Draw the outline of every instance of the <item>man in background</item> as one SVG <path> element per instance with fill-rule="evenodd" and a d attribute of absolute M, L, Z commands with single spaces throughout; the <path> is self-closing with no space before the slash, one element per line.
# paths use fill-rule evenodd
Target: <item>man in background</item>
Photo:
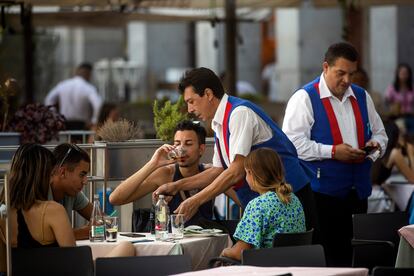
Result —
<path fill-rule="evenodd" d="M 90 82 L 92 75 L 92 65 L 88 63 L 82 63 L 77 67 L 75 76 L 59 83 L 50 91 L 45 100 L 45 105 L 53 105 L 57 106 L 59 112 L 66 117 L 66 129 L 71 130 L 84 130 L 89 129 L 96 124 L 102 101 L 95 87 Z"/>

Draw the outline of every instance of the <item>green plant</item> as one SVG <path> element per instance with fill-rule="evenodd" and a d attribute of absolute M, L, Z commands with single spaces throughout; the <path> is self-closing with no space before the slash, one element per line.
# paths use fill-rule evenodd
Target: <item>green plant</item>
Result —
<path fill-rule="evenodd" d="M 178 123 L 183 120 L 188 119 L 188 115 L 185 109 L 185 103 L 182 96 L 180 96 L 179 100 L 174 104 L 172 104 L 171 101 L 167 100 L 161 108 L 160 104 L 156 99 L 153 106 L 154 120 L 154 125 L 156 132 L 157 137 L 164 141 L 172 141 L 174 134 L 174 130 Z"/>
<path fill-rule="evenodd" d="M 143 132 L 140 126 L 126 119 L 122 119 L 117 121 L 108 120 L 98 129 L 96 133 L 98 140 L 102 140 L 108 142 L 119 142 L 131 140 L 138 139 L 143 137 Z"/>

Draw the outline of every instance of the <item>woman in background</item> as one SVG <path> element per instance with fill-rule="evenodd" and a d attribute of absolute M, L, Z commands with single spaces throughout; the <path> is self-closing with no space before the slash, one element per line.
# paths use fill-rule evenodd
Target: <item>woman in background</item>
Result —
<path fill-rule="evenodd" d="M 116 104 L 112 103 L 104 103 L 101 108 L 99 113 L 97 125 L 92 127 L 91 130 L 96 132 L 108 121 L 114 122 L 119 120 L 120 117 L 118 108 Z M 90 135 L 88 139 L 88 143 L 93 143 L 95 139 L 96 140 L 98 140 L 101 138 L 93 135 Z"/>
<path fill-rule="evenodd" d="M 303 208 L 298 198 L 293 194 L 291 185 L 285 182 L 283 165 L 279 156 L 275 151 L 267 148 L 260 148 L 251 152 L 246 158 L 244 164 L 246 175 L 246 179 L 250 187 L 253 191 L 257 192 L 261 195 L 249 202 L 237 227 L 234 236 L 237 241 L 233 247 L 224 249 L 221 255 L 235 259 L 240 261 L 242 251 L 247 249 L 256 248 L 267 248 L 272 247 L 272 243 L 274 236 L 278 233 L 305 232 L 305 218 Z"/>
<path fill-rule="evenodd" d="M 389 85 L 385 93 L 385 98 L 387 103 L 390 104 L 390 111 L 392 116 L 397 117 L 405 117 L 405 123 L 408 134 L 410 135 L 414 134 L 414 95 L 412 79 L 412 72 L 411 67 L 407 64 L 402 63 L 398 65 L 395 75 L 394 81 L 392 85 Z"/>
<path fill-rule="evenodd" d="M 97 128 L 101 127 L 105 122 L 109 120 L 113 122 L 119 120 L 119 111 L 117 105 L 113 103 L 104 103 L 102 107 L 101 108 L 98 118 Z"/>

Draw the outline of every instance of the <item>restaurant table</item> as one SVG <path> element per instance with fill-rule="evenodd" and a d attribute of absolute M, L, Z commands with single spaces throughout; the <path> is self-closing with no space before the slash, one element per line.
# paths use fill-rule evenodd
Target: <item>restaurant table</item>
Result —
<path fill-rule="evenodd" d="M 191 256 L 193 270 L 205 269 L 208 268 L 208 262 L 211 258 L 219 256 L 223 249 L 232 245 L 232 242 L 228 234 L 217 234 L 213 236 L 201 236 L 185 237 L 181 240 L 169 241 L 154 241 L 154 235 L 147 233 L 139 233 L 141 234 L 145 234 L 145 237 L 139 238 L 133 238 L 122 236 L 118 234 L 117 242 L 91 242 L 88 240 L 77 241 L 77 246 L 90 246 L 92 251 L 93 259 L 104 257 L 118 244 L 123 241 L 133 242 L 135 247 L 137 256 L 164 255 L 177 255 L 186 254 Z"/>
<path fill-rule="evenodd" d="M 399 231 L 400 235 L 401 236 L 396 261 L 395 267 L 400 268 L 413 268 L 414 266 L 414 225 L 403 226 Z"/>
<path fill-rule="evenodd" d="M 412 194 L 414 191 L 414 185 L 406 182 L 396 183 L 397 182 L 393 182 L 391 183 L 386 183 L 382 185 L 382 187 L 388 196 L 394 201 L 397 206 L 401 211 L 405 211 Z"/>
<path fill-rule="evenodd" d="M 290 273 L 294 276 L 330 276 L 334 275 L 349 276 L 368 276 L 368 269 L 364 268 L 348 268 L 314 267 L 268 267 L 246 266 L 241 266 L 230 266 L 220 267 L 199 271 L 187 272 L 189 273 L 175 274 L 177 275 L 188 276 L 192 275 L 197 276 L 204 276 L 223 275 L 227 276 L 258 275 L 267 276 L 281 275 L 285 274 Z"/>

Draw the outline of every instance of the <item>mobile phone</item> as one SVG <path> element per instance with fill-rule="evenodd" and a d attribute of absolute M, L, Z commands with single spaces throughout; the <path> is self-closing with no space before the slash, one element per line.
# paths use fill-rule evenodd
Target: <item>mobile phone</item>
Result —
<path fill-rule="evenodd" d="M 377 147 L 371 146 L 366 146 L 363 148 L 361 149 L 364 150 L 366 155 L 368 155 L 373 151 L 377 149 Z"/>
<path fill-rule="evenodd" d="M 121 236 L 132 237 L 134 238 L 139 237 L 146 237 L 146 235 L 144 234 L 134 233 L 130 232 L 132 233 L 120 233 Z"/>

